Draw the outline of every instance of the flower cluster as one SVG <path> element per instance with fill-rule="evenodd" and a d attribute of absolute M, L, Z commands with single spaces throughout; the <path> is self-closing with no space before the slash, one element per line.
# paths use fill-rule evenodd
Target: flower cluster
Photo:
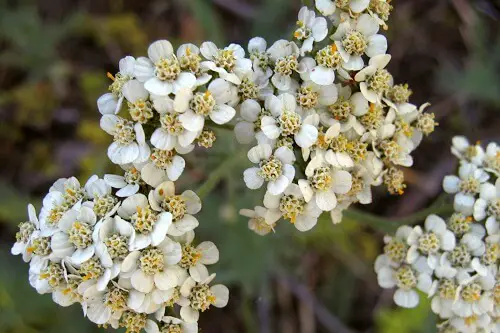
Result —
<path fill-rule="evenodd" d="M 118 73 L 108 75 L 111 81 L 109 92 L 98 98 L 97 106 L 101 116 L 100 127 L 113 138 L 106 155 L 124 170 L 118 175 L 92 176 L 83 187 L 75 178 L 57 180 L 44 199 L 39 217 L 32 205 L 28 206 L 29 221 L 21 223 L 12 252 L 30 263 L 29 281 L 39 293 L 51 293 L 55 302 L 63 306 L 79 303 L 90 320 L 96 324 L 127 328 L 127 332 L 196 333 L 199 314 L 212 306 L 223 307 L 228 303 L 228 289 L 221 285 L 211 285 L 213 278 L 206 266 L 218 262 L 219 251 L 212 242 L 194 243 L 194 229 L 199 225 L 195 215 L 202 209 L 199 197 L 190 189 L 176 195 L 174 182 L 181 177 L 186 164 L 183 156 L 197 148 L 211 149 L 216 140 L 215 128 L 232 127 L 238 142 L 253 145 L 247 156 L 255 166 L 246 170 L 242 178 L 250 189 L 267 188 L 262 206 L 240 212 L 250 218 L 249 227 L 261 236 L 270 233 L 281 218 L 292 222 L 300 232 L 312 229 L 322 213 L 329 212 L 333 223 L 341 222 L 342 211 L 354 203 L 369 204 L 372 200 L 371 187 L 385 184 L 391 194 L 402 194 L 405 187 L 402 167 L 413 166 L 411 154 L 436 125 L 433 114 L 424 112 L 428 104 L 418 107 L 408 102 L 412 93 L 407 84 L 396 84 L 387 68 L 391 57 L 387 52 L 387 40 L 378 30 L 384 29 L 392 8 L 388 0 L 315 0 L 315 10 L 302 7 L 292 41 L 280 40 L 270 45 L 261 37 L 251 39 L 246 49 L 235 43 L 221 49 L 210 41 L 200 45 L 184 44 L 175 49 L 168 40 L 157 40 L 150 45 L 145 56 L 120 59 Z M 492 196 L 473 188 L 477 184 L 468 178 L 448 181 L 448 190 L 460 192 L 456 205 L 485 217 L 493 211 Z M 441 233 L 428 241 L 435 253 L 412 250 L 414 262 L 441 262 L 435 252 L 454 250 L 453 234 L 429 221 L 429 228 L 438 228 Z M 489 159 L 491 154 L 483 152 L 483 164 L 474 163 L 464 173 L 464 177 L 474 176 L 480 187 L 489 180 L 482 175 L 499 167 Z M 456 153 L 478 160 L 461 141 L 456 143 Z M 482 274 L 490 269 L 477 259 L 474 266 Z M 414 277 L 410 264 L 402 277 Z M 414 295 L 404 294 L 408 302 L 414 304 Z M 498 237 L 498 224 L 495 219 L 491 224 Z M 479 191 L 482 197 L 471 205 Z"/>
<path fill-rule="evenodd" d="M 371 187 L 385 184 L 390 194 L 402 194 L 405 188 L 403 168 L 414 165 L 411 153 L 418 147 L 423 137 L 433 132 L 436 125 L 433 114 L 424 112 L 428 104 L 418 107 L 408 102 L 412 93 L 407 84 L 394 84 L 393 76 L 386 68 L 391 58 L 387 51 L 387 39 L 379 33 L 380 27 L 387 28 L 385 23 L 392 9 L 387 0 L 350 0 L 344 1 L 316 0 L 316 11 L 303 7 L 300 11 L 293 41 L 279 40 L 269 47 L 263 38 L 253 38 L 248 45 L 253 74 L 264 87 L 256 95 L 242 94 L 237 109 L 235 136 L 240 143 L 254 145 L 248 153 L 248 159 L 256 165 L 244 171 L 244 181 L 249 189 L 258 189 L 265 185 L 267 189 L 263 202 L 264 207 L 259 206 L 252 210 L 242 210 L 241 214 L 250 218 L 249 227 L 263 236 L 273 230 L 280 218 L 290 221 L 299 231 L 307 231 L 314 227 L 323 212 L 329 212 L 334 223 L 342 221 L 342 211 L 354 203 L 368 204 L 372 202 Z"/>
<path fill-rule="evenodd" d="M 454 213 L 444 219 L 435 215 L 428 216 L 423 227 L 400 226 L 394 237 L 385 236 L 384 254 L 377 258 L 375 265 L 379 283 L 384 288 L 397 288 L 393 300 L 400 306 L 410 308 L 415 307 L 419 301 L 418 289 L 432 299 L 431 304 L 433 312 L 437 314 L 441 320 L 438 326 L 440 332 L 500 332 L 500 205 L 500 149 L 496 143 L 489 144 L 485 151 L 479 144 L 471 145 L 465 137 L 454 137 L 452 151 L 458 158 L 460 162 L 458 174 L 446 176 L 443 182 L 445 192 L 454 194 Z"/>
<path fill-rule="evenodd" d="M 13 255 L 22 255 L 25 262 L 29 262 L 29 282 L 40 294 L 51 293 L 54 302 L 64 307 L 79 303 L 88 319 L 99 325 L 109 325 L 115 328 L 125 327 L 128 332 L 139 332 L 144 328 L 148 333 L 169 332 L 198 333 L 198 315 L 212 306 L 223 307 L 228 303 L 229 291 L 224 285 L 210 285 L 216 274 L 210 275 L 206 266 L 216 263 L 219 258 L 219 251 L 212 242 L 194 243 L 195 231 L 199 221 L 193 216 L 201 210 L 201 201 L 195 193 L 189 190 L 176 195 L 174 183 L 166 180 L 155 188 L 145 186 L 138 176 L 136 185 L 128 184 L 122 176 L 108 175 L 103 179 L 93 176 L 82 187 L 76 178 L 58 179 L 45 197 L 39 217 L 32 205 L 28 206 L 29 221 L 21 222 L 12 251 Z M 121 188 L 115 194 L 113 188 Z"/>

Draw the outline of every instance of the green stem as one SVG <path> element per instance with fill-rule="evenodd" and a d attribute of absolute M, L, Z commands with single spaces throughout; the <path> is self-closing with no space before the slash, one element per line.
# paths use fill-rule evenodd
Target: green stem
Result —
<path fill-rule="evenodd" d="M 225 160 L 214 170 L 210 174 L 207 180 L 198 188 L 197 193 L 201 200 L 208 195 L 217 185 L 220 181 L 228 172 L 242 161 L 246 160 L 247 152 L 243 150 L 239 152 L 232 154 Z"/>
<path fill-rule="evenodd" d="M 358 209 L 354 208 L 349 209 L 344 212 L 344 216 L 360 223 L 368 225 L 383 232 L 392 233 L 399 227 L 403 225 L 412 225 L 425 220 L 426 217 L 431 214 L 444 215 L 452 214 L 453 210 L 453 204 L 443 204 L 439 198 L 436 203 L 427 208 L 405 217 L 397 219 L 393 219 L 376 216 L 370 213 L 364 212 Z"/>

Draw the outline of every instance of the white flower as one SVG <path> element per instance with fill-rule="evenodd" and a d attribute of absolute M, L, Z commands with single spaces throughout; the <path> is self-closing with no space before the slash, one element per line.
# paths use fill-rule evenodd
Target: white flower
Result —
<path fill-rule="evenodd" d="M 33 205 L 29 203 L 28 207 L 28 211 L 29 221 L 23 222 L 19 225 L 19 230 L 16 234 L 16 240 L 15 244 L 11 247 L 11 254 L 16 255 L 22 254 L 23 259 L 25 262 L 29 262 L 33 254 L 32 250 L 28 248 L 31 242 L 32 236 L 35 231 L 39 229 L 40 226 L 36 211 Z"/>
<path fill-rule="evenodd" d="M 275 150 L 274 155 L 271 146 L 265 144 L 253 147 L 248 153 L 249 160 L 253 163 L 258 164 L 258 167 L 249 168 L 244 171 L 244 181 L 248 188 L 253 189 L 258 189 L 266 182 L 268 182 L 267 188 L 269 192 L 275 195 L 281 194 L 292 182 L 295 176 L 295 169 L 293 165 L 295 158 L 293 151 L 286 147 L 281 147 Z"/>
<path fill-rule="evenodd" d="M 88 198 L 94 200 L 85 202 L 84 204 L 92 209 L 99 219 L 105 218 L 110 216 L 114 214 L 120 205 L 120 203 L 116 197 L 112 193 L 112 188 L 104 179 L 100 179 L 96 176 L 92 176 L 88 181 L 85 186 L 85 190 Z"/>
<path fill-rule="evenodd" d="M 121 271 L 120 276 L 124 278 L 130 278 L 130 282 L 133 288 L 140 293 L 145 294 L 151 293 L 156 289 L 167 292 L 178 285 L 177 270 L 174 266 L 181 260 L 182 254 L 182 250 L 180 244 L 166 237 L 158 246 L 131 252 L 123 261 L 121 265 Z M 142 296 L 138 294 L 134 294 L 134 297 Z"/>
<path fill-rule="evenodd" d="M 408 252 L 407 259 L 408 263 L 412 264 L 418 261 L 421 256 L 425 258 L 428 266 L 432 269 L 435 269 L 438 263 L 439 255 L 440 250 L 445 251 L 450 251 L 454 249 L 456 243 L 455 236 L 451 231 L 447 229 L 445 221 L 436 215 L 429 215 L 425 221 L 425 233 L 420 226 L 416 226 L 409 235 L 407 241 L 410 247 Z"/>
<path fill-rule="evenodd" d="M 84 300 L 87 306 L 86 311 L 86 315 L 89 320 L 98 325 L 112 324 L 113 320 L 119 320 L 122 314 L 127 308 L 128 291 L 118 283 L 113 282 L 110 286 L 103 290 L 99 290 L 96 284 L 92 283 L 87 283 L 80 285 L 78 289 Z"/>
<path fill-rule="evenodd" d="M 305 173 L 308 179 L 299 179 L 298 184 L 304 196 L 305 202 L 315 201 L 318 207 L 324 211 L 332 211 L 337 205 L 337 199 L 336 194 L 344 194 L 348 193 L 352 185 L 352 177 L 350 173 L 344 170 L 337 170 L 328 162 L 323 154 L 318 153 L 308 164 Z"/>
<path fill-rule="evenodd" d="M 177 181 L 182 174 L 185 168 L 185 161 L 183 157 L 178 154 L 175 150 L 163 150 L 155 148 L 152 152 L 150 159 L 141 169 L 141 178 L 149 185 L 155 187 L 167 180 Z"/>
<path fill-rule="evenodd" d="M 467 215 L 472 215 L 475 202 L 476 195 L 480 193 L 481 187 L 489 178 L 489 175 L 482 169 L 471 163 L 463 163 L 459 169 L 459 176 L 451 175 L 446 176 L 443 181 L 443 189 L 448 193 L 456 193 L 454 200 L 454 206 L 455 210 Z"/>
<path fill-rule="evenodd" d="M 333 14 L 336 10 L 337 4 L 332 0 L 315 0 L 315 4 L 316 8 L 322 15 L 329 16 Z M 364 11 L 369 5 L 371 0 L 348 0 L 349 5 L 349 9 L 354 13 L 360 13 Z"/>
<path fill-rule="evenodd" d="M 457 297 L 452 306 L 452 311 L 457 315 L 461 317 L 470 317 L 474 315 L 481 315 L 493 310 L 493 301 L 490 294 L 485 291 L 492 289 L 494 284 L 494 278 L 493 280 L 493 284 L 489 283 L 482 279 L 478 279 L 477 276 L 473 277 L 464 276 L 464 278 L 458 278 L 459 286 L 457 290 Z"/>
<path fill-rule="evenodd" d="M 70 262 L 75 265 L 79 265 L 88 260 L 95 254 L 95 246 L 93 239 L 94 226 L 97 221 L 96 215 L 91 208 L 83 206 L 69 210 L 60 220 L 58 226 L 61 231 L 55 233 L 52 237 L 51 245 L 54 255 L 62 259 L 70 255 Z"/>
<path fill-rule="evenodd" d="M 219 251 L 214 243 L 209 241 L 203 242 L 196 246 L 192 245 L 195 235 L 193 231 L 185 233 L 183 236 L 175 238 L 181 243 L 182 249 L 182 258 L 178 265 L 183 269 L 189 270 L 189 276 L 198 282 L 205 280 L 209 275 L 206 265 L 211 265 L 217 263 L 219 259 Z"/>
<path fill-rule="evenodd" d="M 318 43 L 325 39 L 328 33 L 327 20 L 323 17 L 316 17 L 314 10 L 310 10 L 305 6 L 301 8 L 298 15 L 297 28 L 293 36 L 298 40 L 302 41 L 302 46 L 300 50 L 301 55 L 304 56 L 304 54 L 310 52 L 313 48 L 314 42 Z"/>
<path fill-rule="evenodd" d="M 135 63 L 134 72 L 137 80 L 144 83 L 144 88 L 152 94 L 162 96 L 166 96 L 172 93 L 176 94 L 180 89 L 185 88 L 193 89 L 197 85 L 197 80 L 195 75 L 189 72 L 182 72 L 177 58 L 170 42 L 166 40 L 159 40 L 151 44 L 148 49 L 148 57 L 139 57 Z"/>
<path fill-rule="evenodd" d="M 134 123 L 123 118 L 113 115 L 104 115 L 101 119 L 100 124 L 101 128 L 109 134 L 113 136 L 113 142 L 108 149 L 108 156 L 113 163 L 118 164 L 138 163 L 143 162 L 149 158 L 150 149 L 145 140 L 145 135 L 141 123 Z"/>
<path fill-rule="evenodd" d="M 500 178 L 497 178 L 495 185 L 488 182 L 483 183 L 480 188 L 480 197 L 476 201 L 474 205 L 474 216 L 475 220 L 480 221 L 484 219 L 488 216 L 490 216 L 496 219 L 500 220 Z"/>
<path fill-rule="evenodd" d="M 338 100 L 330 105 L 328 109 L 324 109 L 319 112 L 321 122 L 328 127 L 334 126 L 336 124 L 340 124 L 340 132 L 350 136 L 356 136 L 363 135 L 366 130 L 357 118 L 366 114 L 371 109 L 368 102 L 361 92 L 357 92 L 351 95 L 351 89 L 339 89 L 341 94 Z"/>
<path fill-rule="evenodd" d="M 299 113 L 301 113 L 300 110 L 310 111 L 324 107 L 334 104 L 337 100 L 338 96 L 337 86 L 333 84 L 327 85 L 319 85 L 309 79 L 305 80 L 304 81 L 299 88 L 296 94 L 296 98 L 299 108 Z M 307 58 L 302 60 L 303 61 L 307 59 L 311 60 L 311 66 L 316 62 L 311 58 Z M 301 75 L 307 77 L 307 72 Z"/>
<path fill-rule="evenodd" d="M 253 66 L 254 71 L 263 71 L 262 75 L 268 78 L 272 76 L 273 70 L 269 67 L 270 63 L 269 53 L 268 55 L 267 50 L 267 42 L 264 38 L 260 37 L 255 37 L 250 40 L 248 44 L 248 50 Z"/>
<path fill-rule="evenodd" d="M 274 87 L 270 83 L 269 79 L 272 75 L 272 70 L 268 68 L 268 71 L 265 72 L 258 68 L 247 72 L 242 76 L 242 80 L 241 84 L 236 87 L 233 87 L 232 94 L 237 93 L 238 100 L 232 100 L 232 103 L 229 104 L 233 106 L 239 102 L 244 101 L 250 99 L 254 99 L 265 100 L 268 96 L 272 95 L 274 91 Z"/>
<path fill-rule="evenodd" d="M 283 94 L 278 97 L 272 95 L 266 99 L 266 109 L 270 111 L 272 116 L 264 116 L 261 120 L 261 128 L 263 132 L 268 138 L 273 140 L 283 136 L 293 136 L 295 141 L 300 148 L 309 148 L 316 142 L 318 135 L 318 131 L 315 125 L 319 122 L 319 117 L 313 114 L 306 117 L 301 116 L 297 111 L 297 103 L 295 97 L 290 94 Z"/>
<path fill-rule="evenodd" d="M 219 125 L 226 124 L 233 118 L 236 113 L 235 109 L 228 105 L 231 98 L 231 84 L 223 79 L 216 79 L 209 84 L 207 90 L 203 93 L 199 92 L 194 94 L 191 90 L 184 90 L 175 97 L 174 107 L 177 112 L 182 113 L 179 117 L 182 126 L 189 131 L 198 132 L 202 130 L 205 124 L 206 117 L 208 117 L 215 123 Z"/>
<path fill-rule="evenodd" d="M 200 49 L 203 56 L 208 60 L 201 63 L 202 68 L 205 70 L 210 70 L 218 73 L 221 78 L 238 86 L 241 82 L 241 78 L 252 68 L 252 63 L 250 59 L 245 58 L 245 50 L 239 44 L 231 44 L 227 47 L 223 49 L 219 49 L 213 42 L 204 42 Z"/>
<path fill-rule="evenodd" d="M 393 85 L 393 80 L 392 76 L 385 68 L 388 64 L 391 58 L 391 56 L 387 54 L 380 54 L 372 57 L 369 62 L 369 66 L 365 67 L 356 74 L 355 79 L 359 83 L 361 92 L 370 103 L 380 103 L 382 94 L 391 86 Z"/>
<path fill-rule="evenodd" d="M 181 318 L 188 323 L 193 323 L 198 321 L 199 315 L 199 311 L 205 311 L 212 305 L 219 308 L 225 307 L 227 305 L 229 298 L 229 289 L 223 285 L 217 285 L 209 286 L 209 283 L 215 278 L 215 273 L 203 281 L 197 283 L 193 278 L 188 278 L 181 287 L 180 291 L 182 296 L 189 300 L 189 305 L 182 306 L 180 312 Z"/>
<path fill-rule="evenodd" d="M 98 110 L 102 115 L 109 114 L 115 114 L 119 113 L 124 97 L 122 91 L 123 85 L 134 77 L 134 70 L 136 59 L 130 56 L 126 56 L 119 61 L 119 72 L 115 76 L 111 76 L 113 82 L 110 86 L 111 93 L 107 93 L 99 97 L 97 101 Z"/>
<path fill-rule="evenodd" d="M 281 91 L 288 91 L 294 83 L 291 76 L 294 72 L 303 73 L 307 68 L 298 62 L 298 57 L 300 52 L 298 46 L 293 42 L 285 40 L 277 40 L 268 50 L 269 58 L 274 64 L 274 74 L 271 79 L 274 86 Z"/>
<path fill-rule="evenodd" d="M 125 199 L 118 210 L 118 214 L 125 220 L 130 220 L 135 230 L 135 234 L 130 237 L 130 250 L 132 251 L 144 249 L 150 245 L 157 246 L 165 239 L 167 232 L 172 223 L 172 214 L 168 212 L 162 211 L 158 214 L 152 209 L 147 197 L 145 195 L 138 193 Z"/>
<path fill-rule="evenodd" d="M 273 213 L 268 213 L 271 211 L 268 209 L 260 206 L 256 206 L 253 210 L 247 209 L 243 209 L 239 211 L 240 215 L 250 218 L 248 222 L 248 228 L 256 233 L 261 236 L 266 235 L 273 231 L 277 221 L 281 217 Z M 274 221 L 270 218 L 272 217 L 275 219 Z"/>
<path fill-rule="evenodd" d="M 184 191 L 181 195 L 175 195 L 175 184 L 170 181 L 166 181 L 157 187 L 149 193 L 149 201 L 153 209 L 157 211 L 166 211 L 172 213 L 172 223 L 168 230 L 168 234 L 174 236 L 181 236 L 185 233 L 195 229 L 199 224 L 197 219 L 193 215 L 198 213 L 201 209 L 201 200 L 193 191 L 189 190 Z"/>
<path fill-rule="evenodd" d="M 387 289 L 397 287 L 397 289 L 393 297 L 396 304 L 405 308 L 413 308 L 417 306 L 419 302 L 419 296 L 416 289 L 426 292 L 430 290 L 432 283 L 432 279 L 430 275 L 423 273 L 419 273 L 410 266 L 408 265 L 403 265 L 396 268 L 387 265 L 380 267 L 377 273 L 378 282 L 381 287 Z"/>
<path fill-rule="evenodd" d="M 413 229 L 408 226 L 400 226 L 393 237 L 386 235 L 384 238 L 384 254 L 378 256 L 375 262 L 375 272 L 377 272 L 382 268 L 386 266 L 390 266 L 396 268 L 406 261 L 407 251 L 408 253 L 408 247 L 407 240 Z"/>
<path fill-rule="evenodd" d="M 364 62 L 362 56 L 364 54 L 371 58 L 376 56 L 385 54 L 387 50 L 387 40 L 384 35 L 377 34 L 379 27 L 379 22 L 368 14 L 363 14 L 356 20 L 347 20 L 339 25 L 336 31 L 331 37 L 346 64 L 344 67 L 349 70 L 361 70 L 364 66 Z"/>
<path fill-rule="evenodd" d="M 139 191 L 141 182 L 142 182 L 140 170 L 138 170 L 135 166 L 131 165 L 122 165 L 121 167 L 126 170 L 124 176 L 122 176 L 111 174 L 106 174 L 103 178 L 106 183 L 112 187 L 119 189 L 116 193 L 116 196 L 121 197 L 127 197 L 137 193 Z"/>
<path fill-rule="evenodd" d="M 264 205 L 269 209 L 266 213 L 266 221 L 271 225 L 275 223 L 280 217 L 282 217 L 290 221 L 298 230 L 303 232 L 312 229 L 317 223 L 318 219 L 322 212 L 313 201 L 306 203 L 298 185 L 294 184 L 290 184 L 282 194 L 274 195 L 267 191 L 264 198 Z"/>
<path fill-rule="evenodd" d="M 106 218 L 99 222 L 97 227 L 96 252 L 103 266 L 110 267 L 117 263 L 121 263 L 125 257 L 129 252 L 129 247 L 132 241 L 134 241 L 135 236 L 134 227 L 128 222 L 124 220 L 119 216 L 115 216 Z"/>
<path fill-rule="evenodd" d="M 483 149 L 480 145 L 471 145 L 466 137 L 462 136 L 455 136 L 452 140 L 452 144 L 451 151 L 455 156 L 461 160 L 464 159 L 480 167 L 483 163 L 485 153 Z"/>
<path fill-rule="evenodd" d="M 160 114 L 160 122 L 161 126 L 154 131 L 151 137 L 151 143 L 155 148 L 163 150 L 175 150 L 181 153 L 186 153 L 191 151 L 194 147 L 193 142 L 198 136 L 200 132 L 187 130 L 182 124 L 180 120 L 180 114 L 174 110 L 174 101 L 167 97 L 153 98 L 154 107 Z"/>
<path fill-rule="evenodd" d="M 75 177 L 67 178 L 62 178 L 57 180 L 50 189 L 48 194 L 44 197 L 42 209 L 41 208 L 39 219 L 41 236 L 50 236 L 59 230 L 57 226 L 60 220 L 68 210 L 74 207 L 79 207 L 85 195 L 85 191 L 81 186 L 79 182 Z"/>
<path fill-rule="evenodd" d="M 195 45 L 190 43 L 186 43 L 181 45 L 178 49 L 176 53 L 181 69 L 185 71 L 193 73 L 197 78 L 197 86 L 202 86 L 209 82 L 212 76 L 206 73 L 201 70 L 201 63 L 202 59 L 200 55 L 200 49 Z"/>

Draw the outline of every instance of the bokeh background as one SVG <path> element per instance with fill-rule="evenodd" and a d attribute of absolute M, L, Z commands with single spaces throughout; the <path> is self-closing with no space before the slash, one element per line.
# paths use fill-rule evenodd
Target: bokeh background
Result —
<path fill-rule="evenodd" d="M 262 238 L 250 232 L 244 219 L 237 216 L 238 209 L 257 205 L 262 194 L 244 190 L 241 173 L 247 164 L 244 154 L 247 148 L 237 146 L 229 132 L 221 130 L 214 148 L 208 152 L 201 150 L 187 156 L 188 168 L 177 186 L 196 189 L 201 185 L 206 194 L 200 219 L 199 238 L 214 240 L 221 250 L 221 262 L 215 267 L 219 280 L 231 286 L 231 298 L 228 308 L 208 311 L 201 319 L 201 332 L 211 333 L 254 332 L 270 333 L 357 332 L 433 332 L 435 321 L 425 300 L 413 312 L 393 307 L 391 292 L 379 289 L 371 265 L 381 249 L 383 233 L 404 222 L 417 223 L 430 211 L 446 212 L 448 203 L 440 195 L 441 178 L 454 170 L 455 164 L 449 152 L 450 137 L 461 132 L 473 140 L 500 141 L 500 6 L 498 0 L 393 0 L 395 8 L 389 23 L 388 37 L 393 58 L 390 69 L 398 83 L 408 83 L 414 92 L 413 102 L 419 104 L 429 101 L 441 127 L 415 152 L 416 166 L 406 172 L 408 190 L 403 197 L 389 197 L 382 189 L 377 190 L 373 204 L 348 214 L 342 224 L 334 226 L 326 218 L 310 233 L 300 234 L 283 222 L 277 234 Z M 111 138 L 100 130 L 96 99 L 110 84 L 105 72 L 116 73 L 118 60 L 126 54 L 144 55 L 148 44 L 155 39 L 166 38 L 178 45 L 183 41 L 211 40 L 220 45 L 231 42 L 246 43 L 250 37 L 260 35 L 271 41 L 292 35 L 300 0 L 70 0 L 10 1 L 0 0 L 0 333 L 63 332 L 103 332 L 84 319 L 79 307 L 61 308 L 52 303 L 50 296 L 40 296 L 30 289 L 27 278 L 28 267 L 20 258 L 10 256 L 9 252 L 18 222 L 26 220 L 26 205 L 32 201 L 39 210 L 42 197 L 55 179 L 75 175 L 84 181 L 89 175 L 118 171 L 107 161 L 106 150 Z"/>

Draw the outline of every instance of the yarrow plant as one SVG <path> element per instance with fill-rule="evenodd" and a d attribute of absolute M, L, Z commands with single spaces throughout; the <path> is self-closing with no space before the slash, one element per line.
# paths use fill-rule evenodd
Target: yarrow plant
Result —
<path fill-rule="evenodd" d="M 387 51 L 387 40 L 379 31 L 384 28 L 393 7 L 385 0 L 316 0 L 315 9 L 301 8 L 292 40 L 280 40 L 272 44 L 260 37 L 251 39 L 246 48 L 234 43 L 224 48 L 207 41 L 200 45 L 184 44 L 176 48 L 166 39 L 153 42 L 142 57 L 127 56 L 120 60 L 118 73 L 108 75 L 111 81 L 108 92 L 97 100 L 101 128 L 113 138 L 107 152 L 111 162 L 120 166 L 123 173 L 91 177 L 83 186 L 74 178 L 61 179 L 55 182 L 44 199 L 39 215 L 31 204 L 28 208 L 29 221 L 21 223 L 11 252 L 30 264 L 29 282 L 40 293 L 51 293 L 54 301 L 63 306 L 80 303 L 87 318 L 98 325 L 126 328 L 127 332 L 197 333 L 200 312 L 227 305 L 229 293 L 225 286 L 212 283 L 215 276 L 206 267 L 218 261 L 219 253 L 213 242 L 195 242 L 195 231 L 200 223 L 196 217 L 202 206 L 200 198 L 191 190 L 179 191 L 174 184 L 183 174 L 186 164 L 183 156 L 198 148 L 211 149 L 217 138 L 214 129 L 230 127 L 241 144 L 249 145 L 248 158 L 254 165 L 245 170 L 242 178 L 249 189 L 266 188 L 262 206 L 242 210 L 240 214 L 249 217 L 249 228 L 262 236 L 274 231 L 279 219 L 287 220 L 302 232 L 313 229 L 322 213 L 328 213 L 335 224 L 342 220 L 342 212 L 354 203 L 369 204 L 372 200 L 371 187 L 384 184 L 391 194 L 403 194 L 405 187 L 402 167 L 412 167 L 412 154 L 423 138 L 433 132 L 436 125 L 433 114 L 424 112 L 428 104 L 418 107 L 408 102 L 412 93 L 407 84 L 396 84 L 387 67 L 391 58 Z M 439 265 L 441 258 L 436 253 L 454 250 L 453 234 L 433 221 L 426 229 L 414 232 L 413 262 Z M 469 168 L 463 178 L 449 187 L 464 194 L 456 205 L 470 208 L 472 186 L 483 186 L 488 179 Z M 480 216 L 490 213 L 493 199 L 486 194 L 474 210 Z M 400 275 L 413 287 L 414 270 L 410 263 Z M 479 251 L 477 238 L 472 234 L 464 245 L 467 251 Z M 428 249 L 424 251 L 418 246 L 421 235 L 428 236 Z M 457 154 L 469 154 L 468 148 L 457 144 Z M 414 303 L 414 296 L 404 287 L 404 298 Z M 421 272 L 423 283 L 431 279 L 428 269 Z M 476 260 L 474 265 L 484 273 L 488 268 Z"/>
<path fill-rule="evenodd" d="M 466 138 L 458 136 L 453 139 L 452 152 L 459 160 L 458 175 L 447 175 L 443 181 L 444 192 L 454 195 L 454 213 L 448 216 L 429 215 L 426 219 L 423 227 L 401 226 L 393 237 L 386 236 L 385 240 L 384 254 L 379 256 L 375 263 L 379 284 L 384 288 L 397 288 L 393 298 L 397 305 L 408 308 L 414 308 L 419 302 L 419 290 L 431 299 L 431 309 L 441 318 L 437 328 L 441 332 L 500 332 L 500 204 L 500 182 L 499 177 L 500 149 L 496 143 L 490 143 L 485 150 L 480 144 L 470 144 Z"/>

